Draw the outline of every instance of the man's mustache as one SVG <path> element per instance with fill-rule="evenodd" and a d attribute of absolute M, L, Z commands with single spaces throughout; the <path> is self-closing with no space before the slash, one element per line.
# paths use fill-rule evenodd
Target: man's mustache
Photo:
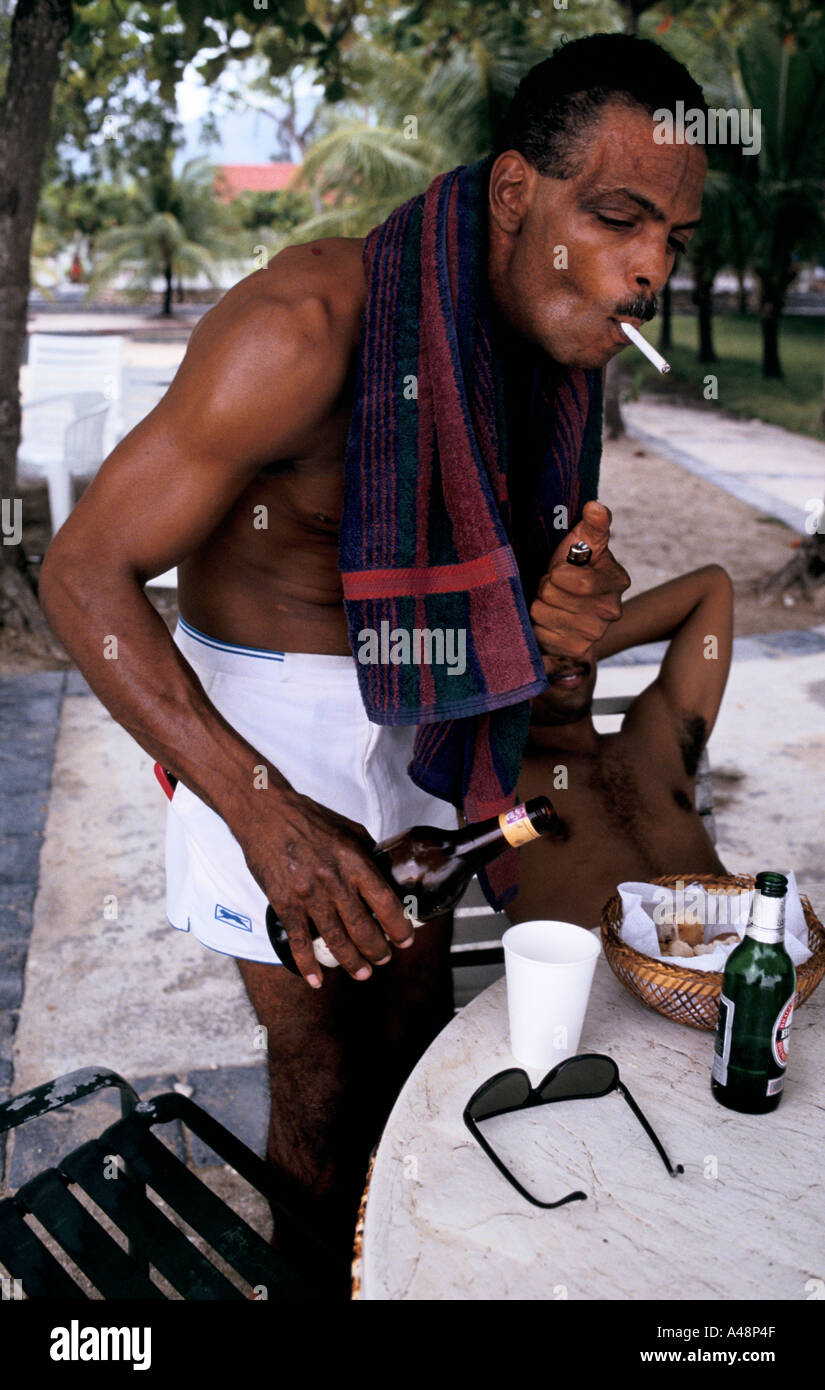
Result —
<path fill-rule="evenodd" d="M 633 299 L 626 301 L 615 310 L 614 317 L 619 318 L 638 319 L 644 322 L 650 322 L 658 312 L 659 306 L 658 300 L 655 294 L 649 296 L 640 294 Z"/>

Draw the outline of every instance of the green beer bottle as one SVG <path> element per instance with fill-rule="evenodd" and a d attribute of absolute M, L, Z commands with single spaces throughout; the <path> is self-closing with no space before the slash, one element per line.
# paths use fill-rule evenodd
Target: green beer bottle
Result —
<path fill-rule="evenodd" d="M 795 998 L 796 970 L 784 946 L 786 877 L 776 872 L 761 872 L 756 877 L 753 901 L 744 939 L 728 957 L 724 974 L 710 1088 L 717 1101 L 730 1109 L 751 1114 L 765 1113 L 776 1108 L 781 1100 L 787 1059 L 787 1047 Z"/>

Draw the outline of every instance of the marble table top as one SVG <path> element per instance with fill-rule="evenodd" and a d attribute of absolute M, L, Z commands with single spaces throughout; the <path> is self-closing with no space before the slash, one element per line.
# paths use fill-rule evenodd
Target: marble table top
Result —
<path fill-rule="evenodd" d="M 825 1296 L 825 1206 L 822 1195 L 822 1153 L 825 1136 L 825 1070 L 822 1063 L 825 987 L 816 991 L 794 1016 L 785 1094 L 777 1111 L 763 1116 L 740 1115 L 718 1105 L 709 1092 L 714 1036 L 667 1020 L 633 999 L 615 977 L 601 955 L 578 1050 L 607 1053 L 675 1164 L 683 1163 L 685 1173 L 672 1178 L 621 1094 L 553 1105 L 486 1121 L 483 1132 L 527 1188 L 545 1201 L 581 1188 L 588 1198 L 550 1211 L 532 1207 L 507 1183 L 469 1134 L 462 1120 L 463 1107 L 480 1081 L 515 1063 L 509 1050 L 505 983 L 502 978 L 469 1004 L 433 1042 L 398 1097 L 377 1152 L 365 1211 L 360 1298 L 372 1300 L 739 1299 L 801 1300 Z"/>

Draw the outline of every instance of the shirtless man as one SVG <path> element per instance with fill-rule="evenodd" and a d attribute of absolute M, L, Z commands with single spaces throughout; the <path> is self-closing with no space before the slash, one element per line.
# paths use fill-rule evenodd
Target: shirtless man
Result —
<path fill-rule="evenodd" d="M 364 814 L 330 812 L 323 766 L 341 746 L 325 713 L 306 746 L 284 750 L 292 762 L 280 766 L 263 741 L 281 737 L 278 708 L 248 736 L 242 683 L 218 664 L 251 662 L 250 703 L 264 673 L 284 669 L 299 664 L 294 707 L 354 681 L 337 558 L 344 452 L 365 288 L 360 239 L 334 239 L 290 247 L 227 294 L 193 332 L 184 361 L 164 399 L 114 450 L 47 552 L 39 593 L 49 620 L 100 699 L 149 754 L 178 778 L 188 827 L 209 816 L 222 819 L 254 889 L 283 919 L 303 980 L 265 962 L 263 922 L 235 913 L 234 953 L 257 1016 L 267 1029 L 272 1105 L 268 1154 L 286 1197 L 343 1249 L 348 1249 L 367 1159 L 405 1074 L 451 1014 L 448 922 L 430 925 L 413 939 L 401 906 L 370 864 Z M 707 159 L 699 146 L 654 143 L 649 78 L 658 63 L 659 81 L 694 106 L 702 97 L 686 73 L 652 45 L 640 45 L 590 84 L 611 90 L 632 80 L 645 95 L 646 106 L 624 96 L 599 102 L 554 135 L 565 178 L 542 172 L 515 145 L 497 154 L 489 192 L 489 280 L 495 311 L 562 364 L 601 367 L 626 345 L 615 315 L 636 303 L 635 323 L 652 316 L 655 300 L 698 219 Z M 556 655 L 579 659 L 619 616 L 627 577 L 607 550 L 606 511 L 594 504 L 577 532 L 595 549 L 589 569 L 553 564 L 530 610 L 545 661 Z M 174 641 L 142 591 L 146 580 L 177 565 L 182 627 Z M 397 829 L 454 811 L 430 797 L 428 815 L 407 778 L 408 803 L 397 808 Z M 308 935 L 312 920 L 343 967 L 321 980 Z M 349 772 L 357 805 L 372 736 L 360 729 Z M 413 730 L 380 727 L 381 746 L 398 767 Z M 119 635 L 118 660 L 105 660 L 104 639 Z M 558 244 L 568 247 L 568 270 L 553 265 Z M 535 143 L 541 113 L 526 116 Z M 201 868 L 211 873 L 217 856 L 202 854 Z M 318 662 L 338 663 L 328 680 Z M 268 528 L 254 525 L 265 506 Z"/>
<path fill-rule="evenodd" d="M 659 586 L 625 602 L 623 614 L 583 661 L 554 660 L 547 689 L 532 702 L 530 734 L 519 784 L 520 798 L 548 794 L 562 821 L 561 833 L 552 844 L 546 837 L 522 856 L 519 895 L 507 912 L 513 922 L 551 916 L 590 928 L 598 924 L 602 909 L 620 882 L 674 874 L 726 873 L 694 805 L 696 767 L 721 705 L 731 659 L 733 598 L 731 582 L 723 568 L 711 564 Z M 635 698 L 618 733 L 598 734 L 590 713 L 598 661 L 627 648 L 671 638 L 657 678 Z M 567 788 L 558 789 L 561 767 L 566 768 Z"/>

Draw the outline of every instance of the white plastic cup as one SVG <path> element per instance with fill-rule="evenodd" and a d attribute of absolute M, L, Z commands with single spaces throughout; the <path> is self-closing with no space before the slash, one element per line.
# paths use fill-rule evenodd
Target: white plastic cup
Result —
<path fill-rule="evenodd" d="M 576 1053 L 600 947 L 599 939 L 577 925 L 559 921 L 529 921 L 511 927 L 503 933 L 511 1049 L 516 1060 L 524 1066 L 547 1071 L 555 1064 Z"/>

